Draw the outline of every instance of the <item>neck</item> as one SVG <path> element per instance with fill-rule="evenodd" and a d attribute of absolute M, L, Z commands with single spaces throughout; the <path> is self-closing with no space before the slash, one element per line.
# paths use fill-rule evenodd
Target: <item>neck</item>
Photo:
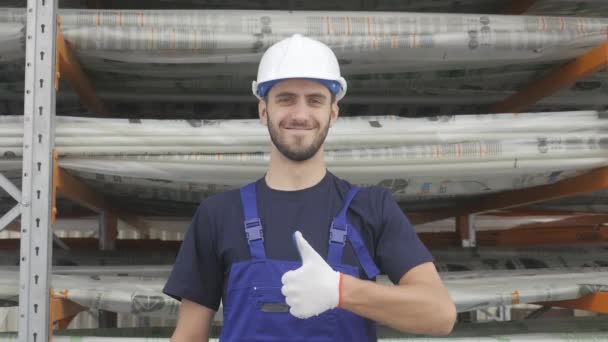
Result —
<path fill-rule="evenodd" d="M 309 188 L 317 184 L 323 179 L 326 174 L 326 169 L 324 159 L 323 149 L 321 148 L 311 159 L 300 162 L 296 162 L 288 159 L 284 156 L 273 146 L 271 152 L 270 160 L 267 172 L 265 178 L 267 184 L 271 189 L 286 191 L 294 191 Z"/>

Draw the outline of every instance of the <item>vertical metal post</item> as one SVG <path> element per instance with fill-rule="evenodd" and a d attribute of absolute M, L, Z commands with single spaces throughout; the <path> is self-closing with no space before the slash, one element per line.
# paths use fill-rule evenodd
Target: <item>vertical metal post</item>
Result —
<path fill-rule="evenodd" d="M 25 75 L 23 158 L 22 207 L 19 294 L 19 341 L 45 342 L 50 340 L 49 322 L 50 268 L 52 249 L 51 222 L 52 172 L 52 151 L 54 147 L 56 34 L 57 0 L 28 0 L 26 12 L 27 18 Z"/>
<path fill-rule="evenodd" d="M 499 321 L 510 321 L 511 319 L 511 306 L 507 306 L 505 305 L 503 306 L 499 306 L 497 309 L 497 317 Z"/>
<path fill-rule="evenodd" d="M 111 212 L 107 210 L 103 210 L 100 214 L 99 219 L 99 249 L 103 251 L 115 250 L 116 235 L 117 229 L 117 217 Z M 99 310 L 98 321 L 98 328 L 117 328 L 117 313 L 104 310 Z"/>
<path fill-rule="evenodd" d="M 457 216 L 455 219 L 457 232 L 460 236 L 462 247 L 468 248 L 471 247 L 476 247 L 476 240 L 475 219 L 475 215 L 472 214 L 468 215 Z"/>
<path fill-rule="evenodd" d="M 468 247 L 476 247 L 476 232 L 475 225 L 476 215 L 472 214 L 470 215 L 469 216 L 469 230 L 468 235 L 469 239 L 467 248 Z"/>
<path fill-rule="evenodd" d="M 100 214 L 99 219 L 99 228 L 98 232 L 99 240 L 99 249 L 103 251 L 115 250 L 116 237 L 117 227 L 117 216 L 107 210 L 103 210 Z"/>

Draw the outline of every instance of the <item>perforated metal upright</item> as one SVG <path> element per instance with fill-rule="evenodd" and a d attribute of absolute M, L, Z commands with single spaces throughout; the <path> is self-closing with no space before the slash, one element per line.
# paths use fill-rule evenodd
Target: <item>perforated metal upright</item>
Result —
<path fill-rule="evenodd" d="M 56 31 L 57 0 L 28 0 L 26 11 L 27 15 L 25 77 L 23 160 L 21 211 L 22 215 L 21 224 L 20 273 L 19 286 L 19 341 L 43 342 L 49 340 L 49 311 L 50 269 L 52 249 L 51 219 L 52 171 L 52 151 L 54 147 Z"/>

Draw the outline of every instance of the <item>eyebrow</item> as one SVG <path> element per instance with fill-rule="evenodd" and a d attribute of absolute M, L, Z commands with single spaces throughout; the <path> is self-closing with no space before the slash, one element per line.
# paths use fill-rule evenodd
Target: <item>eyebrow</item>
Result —
<path fill-rule="evenodd" d="M 309 94 L 305 96 L 308 98 L 312 98 L 310 97 L 319 98 L 325 99 L 329 98 L 324 94 L 320 93 L 312 93 L 314 94 Z"/>
<path fill-rule="evenodd" d="M 290 92 L 282 92 L 276 95 L 277 98 L 284 97 L 297 97 L 297 94 Z M 311 93 L 313 94 L 308 94 L 304 96 L 308 98 L 314 97 L 315 98 L 320 98 L 327 99 L 327 97 L 325 94 L 321 93 Z"/>
<path fill-rule="evenodd" d="M 292 97 L 297 95 L 295 93 L 287 92 L 282 92 L 278 94 L 274 97 Z"/>

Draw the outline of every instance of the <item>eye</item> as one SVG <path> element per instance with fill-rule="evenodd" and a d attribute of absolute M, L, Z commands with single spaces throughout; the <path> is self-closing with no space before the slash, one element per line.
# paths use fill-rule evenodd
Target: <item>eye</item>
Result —
<path fill-rule="evenodd" d="M 319 105 L 323 104 L 323 103 L 322 99 L 318 98 L 312 98 L 310 101 L 311 104 Z"/>

